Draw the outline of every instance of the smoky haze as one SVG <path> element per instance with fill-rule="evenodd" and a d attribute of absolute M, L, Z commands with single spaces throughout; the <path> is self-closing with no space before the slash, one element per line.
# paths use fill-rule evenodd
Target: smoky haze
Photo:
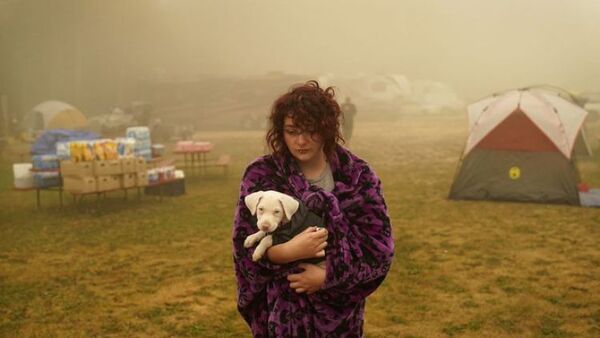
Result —
<path fill-rule="evenodd" d="M 305 1 L 186 0 L 106 1 L 55 0 L 51 1 L 17 0 L 0 0 L 0 92 L 8 96 L 10 114 L 21 114 L 40 101 L 56 98 L 70 101 L 92 115 L 112 105 L 123 104 L 137 97 L 141 79 L 155 79 L 183 81 L 211 76 L 243 77 L 278 72 L 318 77 L 323 74 L 349 76 L 359 73 L 400 74 L 411 80 L 431 80 L 443 82 L 452 88 L 467 102 L 496 91 L 535 84 L 552 84 L 577 92 L 600 91 L 600 2 L 596 0 L 506 0 L 502 1 L 456 0 L 364 1 L 355 0 Z"/>

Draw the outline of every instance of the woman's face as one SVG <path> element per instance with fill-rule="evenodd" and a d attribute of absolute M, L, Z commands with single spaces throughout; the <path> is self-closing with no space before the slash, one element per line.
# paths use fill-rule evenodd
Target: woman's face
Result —
<path fill-rule="evenodd" d="M 305 163 L 319 159 L 323 152 L 323 142 L 321 136 L 316 133 L 312 133 L 305 131 L 294 125 L 293 119 L 287 115 L 284 120 L 283 131 L 285 144 L 292 155 L 297 161 Z"/>

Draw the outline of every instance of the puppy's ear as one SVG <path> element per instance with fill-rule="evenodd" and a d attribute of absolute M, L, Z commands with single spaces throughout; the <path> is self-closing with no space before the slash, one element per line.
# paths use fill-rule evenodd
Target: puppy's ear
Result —
<path fill-rule="evenodd" d="M 288 221 L 292 218 L 293 214 L 298 210 L 299 206 L 299 202 L 295 199 L 285 194 L 280 194 L 279 199 L 283 207 L 285 216 Z"/>
<path fill-rule="evenodd" d="M 263 197 L 264 191 L 257 191 L 246 196 L 244 200 L 245 203 L 247 207 L 250 211 L 252 215 L 256 214 L 258 204 L 261 198 Z"/>

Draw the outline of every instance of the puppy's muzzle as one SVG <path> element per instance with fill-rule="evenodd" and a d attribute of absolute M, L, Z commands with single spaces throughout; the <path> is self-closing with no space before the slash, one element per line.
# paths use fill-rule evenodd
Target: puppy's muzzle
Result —
<path fill-rule="evenodd" d="M 272 227 L 272 225 L 270 223 L 266 222 L 262 222 L 258 224 L 257 223 L 258 228 L 263 231 L 266 232 L 270 232 Z"/>

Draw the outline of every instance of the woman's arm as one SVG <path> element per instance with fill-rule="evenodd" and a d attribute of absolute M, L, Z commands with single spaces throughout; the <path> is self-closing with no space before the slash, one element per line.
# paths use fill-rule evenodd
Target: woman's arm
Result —
<path fill-rule="evenodd" d="M 325 252 L 324 250 L 327 245 L 328 232 L 325 228 L 309 227 L 299 234 L 295 236 L 289 241 L 272 247 L 267 250 L 267 257 L 270 262 L 277 264 L 285 264 L 304 259 L 319 257 L 325 257 Z"/>
<path fill-rule="evenodd" d="M 286 264 L 294 261 L 293 257 L 290 253 L 288 247 L 288 242 L 286 242 L 281 244 L 273 246 L 267 249 L 266 255 L 269 261 L 276 264 Z"/>

